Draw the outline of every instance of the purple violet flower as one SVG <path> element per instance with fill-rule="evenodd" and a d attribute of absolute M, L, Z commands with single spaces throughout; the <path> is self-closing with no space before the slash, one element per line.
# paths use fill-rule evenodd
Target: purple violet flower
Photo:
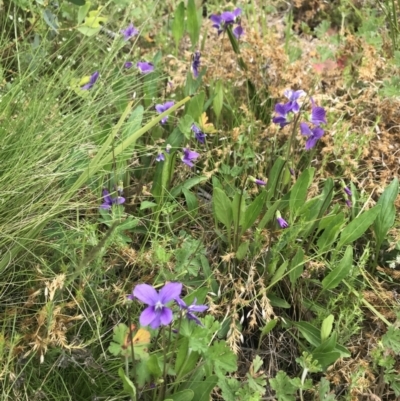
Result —
<path fill-rule="evenodd" d="M 188 148 L 183 148 L 183 152 L 184 154 L 182 158 L 182 160 L 187 166 L 192 167 L 194 166 L 194 163 L 192 161 L 197 159 L 199 157 L 199 153 L 192 151 Z"/>
<path fill-rule="evenodd" d="M 161 325 L 167 326 L 172 322 L 173 318 L 172 310 L 166 306 L 167 303 L 176 299 L 180 296 L 182 289 L 182 284 L 180 283 L 172 282 L 167 284 L 158 292 L 151 286 L 147 284 L 140 284 L 135 287 L 132 294 L 128 296 L 128 299 L 132 300 L 136 299 L 149 306 L 141 313 L 139 321 L 142 326 L 149 326 L 153 329 L 157 329 Z"/>
<path fill-rule="evenodd" d="M 284 229 L 284 228 L 288 228 L 289 226 L 289 225 L 286 220 L 283 219 L 280 212 L 278 210 L 276 213 L 276 218 L 278 223 L 280 227 Z"/>
<path fill-rule="evenodd" d="M 240 24 L 238 25 L 234 28 L 232 32 L 233 32 L 234 36 L 239 40 L 242 35 L 244 34 L 244 30 Z"/>
<path fill-rule="evenodd" d="M 191 127 L 191 129 L 195 135 L 195 137 L 200 143 L 204 144 L 205 142 L 206 134 L 202 131 L 201 130 L 194 122 Z"/>
<path fill-rule="evenodd" d="M 124 68 L 128 69 L 132 68 L 133 64 L 132 62 L 128 61 L 124 63 Z"/>
<path fill-rule="evenodd" d="M 200 313 L 206 311 L 209 307 L 205 305 L 196 305 L 196 297 L 194 300 L 192 304 L 191 305 L 187 305 L 182 299 L 178 298 L 174 301 L 176 301 L 182 311 L 186 311 L 186 316 L 189 320 L 193 320 L 197 324 L 202 326 L 202 324 L 198 318 L 194 313 Z"/>
<path fill-rule="evenodd" d="M 288 105 L 286 104 L 277 103 L 275 106 L 275 111 L 278 115 L 273 118 L 273 122 L 280 125 L 281 129 L 282 128 L 290 123 L 287 119 L 287 115 L 290 110 Z"/>
<path fill-rule="evenodd" d="M 281 217 L 278 217 L 277 220 L 278 223 L 281 228 L 285 228 L 289 227 L 288 223 Z"/>
<path fill-rule="evenodd" d="M 350 197 L 352 196 L 352 193 L 350 189 L 346 186 L 344 186 L 343 189 L 346 194 Z"/>
<path fill-rule="evenodd" d="M 138 62 L 136 65 L 138 69 L 139 69 L 142 74 L 146 74 L 150 73 L 154 71 L 154 66 L 152 63 L 144 62 Z"/>
<path fill-rule="evenodd" d="M 99 76 L 99 72 L 97 71 L 90 76 L 89 81 L 88 83 L 82 86 L 81 87 L 82 90 L 87 90 L 91 89 L 96 82 Z"/>
<path fill-rule="evenodd" d="M 112 209 L 110 208 L 114 205 L 119 205 L 124 203 L 125 202 L 125 198 L 121 196 L 118 196 L 114 198 L 112 198 L 108 190 L 107 189 L 103 189 L 102 196 L 103 194 L 103 202 L 100 206 L 100 208 L 105 209 Z"/>
<path fill-rule="evenodd" d="M 220 15 L 216 14 L 210 15 L 210 19 L 213 23 L 213 27 L 217 29 L 218 33 L 218 35 L 224 31 L 228 25 L 230 25 L 234 23 L 242 12 L 242 8 L 236 8 L 235 10 L 231 12 L 231 11 L 224 12 Z"/>
<path fill-rule="evenodd" d="M 193 54 L 192 59 L 192 63 L 191 68 L 192 66 L 192 72 L 195 79 L 197 79 L 199 74 L 200 62 L 201 53 L 198 51 L 197 51 Z"/>
<path fill-rule="evenodd" d="M 163 161 L 165 161 L 165 155 L 161 152 L 159 153 L 158 154 L 155 160 L 158 162 Z"/>
<path fill-rule="evenodd" d="M 350 208 L 352 207 L 352 204 L 350 200 L 348 199 L 345 200 L 346 205 Z"/>
<path fill-rule="evenodd" d="M 312 149 L 316 144 L 319 139 L 323 136 L 324 132 L 324 130 L 318 126 L 312 129 L 309 127 L 307 123 L 303 122 L 301 123 L 300 124 L 300 128 L 302 135 L 304 135 L 308 137 L 306 144 L 305 149 L 308 150 Z"/>
<path fill-rule="evenodd" d="M 294 113 L 298 113 L 300 109 L 300 106 L 297 101 L 298 99 L 307 94 L 302 90 L 294 91 L 290 89 L 288 89 L 284 91 L 284 95 L 289 99 L 289 102 L 284 105 L 287 106 L 287 112 L 291 111 Z"/>
<path fill-rule="evenodd" d="M 255 179 L 255 182 L 257 185 L 264 186 L 266 185 L 266 182 L 262 180 L 258 179 Z"/>
<path fill-rule="evenodd" d="M 322 124 L 327 124 L 326 117 L 326 112 L 324 108 L 323 107 L 315 106 L 313 105 L 312 109 L 310 122 L 317 126 L 321 125 Z"/>
<path fill-rule="evenodd" d="M 156 111 L 161 114 L 170 108 L 174 105 L 174 103 L 173 101 L 169 101 L 163 104 L 157 104 L 155 107 Z M 161 121 L 161 124 L 165 124 L 167 121 L 169 116 L 165 116 Z"/>
<path fill-rule="evenodd" d="M 127 28 L 123 29 L 120 31 L 123 35 L 125 40 L 127 41 L 131 38 L 139 33 L 139 31 L 134 27 L 132 23 L 130 23 Z"/>

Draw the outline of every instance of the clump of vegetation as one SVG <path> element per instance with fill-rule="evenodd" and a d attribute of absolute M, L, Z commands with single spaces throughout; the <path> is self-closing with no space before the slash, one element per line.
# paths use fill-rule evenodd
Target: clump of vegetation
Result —
<path fill-rule="evenodd" d="M 3 399 L 207 401 L 211 400 L 348 400 L 365 397 L 388 399 L 399 396 L 400 338 L 397 289 L 399 280 L 398 167 L 399 106 L 397 74 L 399 67 L 397 4 L 385 2 L 378 8 L 339 0 L 333 21 L 320 1 L 295 1 L 294 10 L 279 2 L 232 3 L 184 1 L 152 2 L 67 0 L 56 2 L 47 1 L 4 0 L 1 5 L 0 68 L 0 256 L 1 285 L 0 379 Z"/>

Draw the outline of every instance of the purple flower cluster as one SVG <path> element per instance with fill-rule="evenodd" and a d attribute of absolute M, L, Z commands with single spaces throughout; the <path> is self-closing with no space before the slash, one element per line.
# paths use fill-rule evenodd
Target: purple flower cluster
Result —
<path fill-rule="evenodd" d="M 148 306 L 141 314 L 139 321 L 142 326 L 146 326 L 150 325 L 151 329 L 156 329 L 160 327 L 169 325 L 173 319 L 173 312 L 171 308 L 166 305 L 174 300 L 179 307 L 182 313 L 185 313 L 187 318 L 194 321 L 198 324 L 201 325 L 200 319 L 193 313 L 201 313 L 209 308 L 205 305 L 196 305 L 196 298 L 191 305 L 188 305 L 180 298 L 182 290 L 182 283 L 172 282 L 167 284 L 158 292 L 151 286 L 147 284 L 140 284 L 136 286 L 131 295 L 128 296 L 128 299 L 133 300 L 137 299 Z"/>
<path fill-rule="evenodd" d="M 200 62 L 201 53 L 198 51 L 197 51 L 193 54 L 192 59 L 192 72 L 195 79 L 197 79 L 199 74 Z"/>
<path fill-rule="evenodd" d="M 113 205 L 120 205 L 124 203 L 125 202 L 125 198 L 121 196 L 122 192 L 123 191 L 118 191 L 118 196 L 113 198 L 107 189 L 103 189 L 102 196 L 103 194 L 103 202 L 100 206 L 100 208 L 108 210 L 112 208 Z"/>
<path fill-rule="evenodd" d="M 307 150 L 314 148 L 319 139 L 324 135 L 324 131 L 321 127 L 321 124 L 327 124 L 325 108 L 316 106 L 314 99 L 310 98 L 312 107 L 311 113 L 311 117 L 308 122 L 300 122 L 300 128 L 301 134 L 307 137 L 305 148 Z M 300 106 L 297 99 L 307 94 L 302 90 L 295 91 L 291 90 L 285 90 L 284 95 L 290 100 L 286 103 L 279 103 L 275 105 L 276 116 L 272 119 L 274 123 L 279 124 L 281 128 L 291 123 L 289 117 L 290 113 L 297 114 L 300 110 Z M 311 123 L 311 126 L 308 124 Z"/>
<path fill-rule="evenodd" d="M 153 63 L 147 62 L 138 62 L 136 65 L 136 66 L 142 74 L 146 74 L 150 73 L 154 71 L 154 67 Z M 124 63 L 124 67 L 127 69 L 129 69 L 133 67 L 133 63 L 129 61 L 128 61 Z"/>
<path fill-rule="evenodd" d="M 218 35 L 220 35 L 223 31 L 227 29 L 227 27 L 236 23 L 238 24 L 232 31 L 236 38 L 239 39 L 243 35 L 244 31 L 241 25 L 239 16 L 242 12 L 242 8 L 237 8 L 233 11 L 227 11 L 220 14 L 211 14 L 210 19 L 213 23 L 213 27 L 217 29 Z"/>
<path fill-rule="evenodd" d="M 87 90 L 91 89 L 96 82 L 99 77 L 99 72 L 97 71 L 90 76 L 89 81 L 88 83 L 82 86 L 81 87 L 82 90 Z"/>

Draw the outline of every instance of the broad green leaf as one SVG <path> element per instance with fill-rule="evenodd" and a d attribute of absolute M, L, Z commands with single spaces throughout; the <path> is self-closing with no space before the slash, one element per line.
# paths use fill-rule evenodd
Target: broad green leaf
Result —
<path fill-rule="evenodd" d="M 281 265 L 276 271 L 270 282 L 270 283 L 267 288 L 271 288 L 273 286 L 282 279 L 283 276 L 287 269 L 288 265 L 288 260 L 281 264 Z"/>
<path fill-rule="evenodd" d="M 223 190 L 219 188 L 214 188 L 213 195 L 213 203 L 215 216 L 226 228 L 230 229 L 232 222 L 232 204 L 230 200 Z"/>
<path fill-rule="evenodd" d="M 182 184 L 175 187 L 171 190 L 171 195 L 172 197 L 176 197 L 182 193 L 183 188 L 188 189 L 188 190 L 197 185 L 203 182 L 208 180 L 208 177 L 204 176 L 197 176 L 187 180 Z M 210 198 L 211 200 L 211 196 L 210 194 Z"/>
<path fill-rule="evenodd" d="M 232 214 L 234 226 L 239 230 L 239 226 L 241 225 L 244 220 L 245 212 L 245 197 L 246 199 L 245 193 L 237 192 L 236 192 L 233 197 L 232 204 Z"/>
<path fill-rule="evenodd" d="M 290 264 L 289 269 L 289 279 L 291 283 L 291 284 L 295 284 L 297 280 L 301 275 L 303 273 L 304 267 L 304 253 L 302 249 L 303 248 L 298 248 L 298 249 L 295 255 Z"/>
<path fill-rule="evenodd" d="M 244 214 L 244 219 L 242 224 L 241 233 L 242 234 L 253 225 L 259 216 L 262 210 L 265 203 L 267 194 L 266 191 L 262 191 L 253 201 L 247 208 Z"/>
<path fill-rule="evenodd" d="M 330 351 L 328 352 L 312 352 L 312 354 L 313 358 L 319 362 L 322 367 L 322 368 L 326 368 L 332 364 L 341 357 L 341 356 L 340 352 L 336 351 Z"/>
<path fill-rule="evenodd" d="M 43 9 L 43 18 L 47 25 L 56 33 L 58 33 L 58 28 L 59 28 L 57 16 L 50 11 L 49 9 L 45 9 L 44 11 Z"/>
<path fill-rule="evenodd" d="M 267 323 L 261 330 L 261 337 L 263 337 L 270 333 L 274 328 L 278 322 L 278 319 L 273 319 L 268 322 Z"/>
<path fill-rule="evenodd" d="M 189 103 L 188 106 L 187 114 L 188 114 L 196 121 L 198 121 L 203 112 L 203 110 L 205 95 L 204 90 L 193 97 Z"/>
<path fill-rule="evenodd" d="M 268 223 L 273 219 L 276 211 L 279 207 L 281 203 L 280 199 L 272 204 L 270 204 L 265 214 L 259 223 L 257 227 L 260 230 L 262 230 L 266 225 Z"/>
<path fill-rule="evenodd" d="M 291 306 L 287 301 L 277 296 L 273 293 L 269 293 L 268 296 L 269 301 L 272 306 L 287 309 L 289 309 Z"/>
<path fill-rule="evenodd" d="M 353 258 L 353 248 L 350 246 L 348 246 L 342 259 L 336 267 L 322 280 L 322 284 L 323 290 L 327 290 L 332 289 L 339 285 L 342 280 L 348 275 L 352 266 Z"/>
<path fill-rule="evenodd" d="M 321 341 L 324 342 L 330 336 L 333 326 L 334 317 L 331 313 L 328 317 L 323 320 L 321 327 Z"/>
<path fill-rule="evenodd" d="M 223 88 L 223 84 L 222 80 L 218 80 L 215 84 L 214 94 L 213 103 L 213 110 L 218 120 L 222 111 L 224 94 Z"/>
<path fill-rule="evenodd" d="M 299 329 L 299 330 L 306 340 L 313 346 L 318 347 L 321 345 L 321 339 L 320 341 L 321 335 L 320 330 L 311 324 L 307 322 L 302 321 L 300 322 L 292 322 L 292 325 Z M 339 352 L 341 357 L 350 357 L 350 352 L 344 347 L 336 343 L 335 351 Z"/>
<path fill-rule="evenodd" d="M 71 3 L 75 5 L 82 6 L 86 5 L 85 4 L 85 0 L 67 0 Z"/>
<path fill-rule="evenodd" d="M 396 215 L 396 211 L 394 203 L 398 195 L 399 189 L 399 183 L 397 178 L 394 178 L 392 182 L 386 187 L 384 191 L 378 200 L 377 205 L 381 205 L 381 208 L 377 217 L 374 222 L 373 226 L 379 249 L 381 245 L 387 234 L 387 233 L 394 223 Z"/>
<path fill-rule="evenodd" d="M 338 246 L 337 248 L 340 249 L 341 247 L 349 244 L 361 237 L 365 232 L 373 223 L 380 211 L 381 205 L 377 204 L 376 206 L 358 216 L 345 227 L 341 234 Z"/>
<path fill-rule="evenodd" d="M 289 204 L 291 216 L 293 217 L 297 216 L 298 212 L 304 204 L 306 200 L 308 188 L 312 181 L 314 174 L 315 168 L 309 168 L 304 170 L 299 177 L 290 192 L 290 197 Z"/>
<path fill-rule="evenodd" d="M 317 241 L 317 245 L 320 253 L 323 253 L 329 250 L 331 246 L 335 241 L 341 230 L 345 220 L 344 213 L 342 212 L 334 216 L 328 216 L 333 217 L 325 228 L 323 232 Z M 319 227 L 320 228 L 321 224 Z"/>
<path fill-rule="evenodd" d="M 187 29 L 192 45 L 192 49 L 193 47 L 194 49 L 197 44 L 199 38 L 200 32 L 200 26 L 197 12 L 196 5 L 194 0 L 188 0 L 187 5 Z"/>
<path fill-rule="evenodd" d="M 185 197 L 187 208 L 192 217 L 195 217 L 198 211 L 198 207 L 199 207 L 197 198 L 191 191 L 186 189 L 187 188 L 183 188 L 182 191 Z"/>
<path fill-rule="evenodd" d="M 187 374 L 193 370 L 198 362 L 199 356 L 198 352 L 193 351 L 189 351 L 189 338 L 182 338 L 178 344 L 178 349 L 176 358 L 175 363 L 175 371 L 179 376 L 183 376 Z"/>
<path fill-rule="evenodd" d="M 171 395 L 169 395 L 171 401 L 191 401 L 194 397 L 194 391 L 190 389 L 186 389 L 175 393 Z"/>
<path fill-rule="evenodd" d="M 196 401 L 209 401 L 210 399 L 210 395 L 212 391 L 216 385 L 218 381 L 218 376 L 214 375 L 210 376 L 209 376 L 203 381 L 192 381 L 188 383 L 189 388 L 196 394 Z"/>
<path fill-rule="evenodd" d="M 267 191 L 267 201 L 269 202 L 275 197 L 279 182 L 280 182 L 281 176 L 285 166 L 286 162 L 283 158 L 279 157 L 275 162 L 272 168 L 268 178 L 268 181 L 266 189 Z"/>
<path fill-rule="evenodd" d="M 313 353 L 315 352 L 319 353 L 328 352 L 334 351 L 336 346 L 337 340 L 337 333 L 335 332 L 334 331 L 330 337 L 329 336 L 323 341 L 322 341 L 320 345 L 314 349 Z"/>
<path fill-rule="evenodd" d="M 152 354 L 147 361 L 146 365 L 149 371 L 156 379 L 162 376 L 162 371 L 160 367 L 158 359 L 156 354 Z"/>
<path fill-rule="evenodd" d="M 132 381 L 126 376 L 124 371 L 123 368 L 119 368 L 118 373 L 121 379 L 122 379 L 123 387 L 124 392 L 132 398 L 130 399 L 136 399 L 136 389 Z"/>
<path fill-rule="evenodd" d="M 246 241 L 241 243 L 236 252 L 236 256 L 235 254 L 237 260 L 240 261 L 244 259 L 247 253 L 249 246 L 249 241 Z"/>
<path fill-rule="evenodd" d="M 81 7 L 79 7 L 78 12 L 77 20 L 78 24 L 82 23 L 84 20 L 90 8 L 91 4 L 92 3 L 88 1 L 85 5 L 84 1 Z"/>
<path fill-rule="evenodd" d="M 185 6 L 183 0 L 178 6 L 175 11 L 174 15 L 174 19 L 172 25 L 172 34 L 174 38 L 176 48 L 178 48 L 180 40 L 182 39 L 184 32 L 184 27 L 185 23 L 184 22 Z"/>
<path fill-rule="evenodd" d="M 140 205 L 140 210 L 144 210 L 146 209 L 153 208 L 158 205 L 157 204 L 153 202 L 149 201 L 142 201 Z"/>

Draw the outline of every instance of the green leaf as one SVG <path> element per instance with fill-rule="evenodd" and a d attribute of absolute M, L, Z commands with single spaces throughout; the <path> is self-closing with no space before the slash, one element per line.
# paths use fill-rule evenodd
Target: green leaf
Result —
<path fill-rule="evenodd" d="M 146 365 L 150 373 L 157 379 L 160 377 L 161 377 L 162 373 L 161 368 L 160 368 L 157 356 L 154 354 L 150 356 L 146 363 Z"/>
<path fill-rule="evenodd" d="M 330 218 L 328 224 L 321 224 L 322 222 L 327 223 L 327 221 L 322 220 L 318 228 L 318 229 L 322 229 L 324 226 L 324 230 L 317 242 L 317 245 L 321 254 L 329 250 L 331 246 L 335 241 L 341 230 L 345 219 L 343 211 L 339 214 L 332 216 L 327 216 Z"/>
<path fill-rule="evenodd" d="M 348 275 L 352 266 L 353 258 L 353 248 L 350 246 L 348 246 L 345 252 L 344 256 L 337 266 L 322 280 L 322 284 L 323 290 L 327 290 L 332 289 L 339 285 L 342 280 Z"/>
<path fill-rule="evenodd" d="M 58 20 L 56 15 L 52 13 L 49 9 L 45 9 L 44 11 L 43 9 L 43 18 L 46 24 L 56 33 L 58 33 L 58 28 L 59 28 L 58 24 Z"/>
<path fill-rule="evenodd" d="M 321 345 L 321 339 L 320 341 L 321 335 L 320 330 L 311 324 L 307 322 L 302 321 L 300 322 L 291 322 L 293 326 L 295 326 L 301 333 L 306 340 L 313 346 L 318 347 Z M 341 357 L 350 357 L 350 352 L 344 347 L 336 343 L 335 351 L 339 352 Z"/>
<path fill-rule="evenodd" d="M 80 32 L 84 35 L 90 37 L 95 35 L 100 32 L 101 28 L 93 28 L 85 26 L 82 26 L 77 28 L 79 32 Z"/>
<path fill-rule="evenodd" d="M 194 49 L 198 41 L 200 33 L 200 26 L 197 12 L 196 5 L 194 0 L 188 0 L 187 5 L 187 29 L 192 45 Z"/>
<path fill-rule="evenodd" d="M 278 401 L 295 401 L 296 399 L 295 395 L 297 391 L 297 386 L 293 385 L 289 377 L 285 372 L 279 371 L 275 378 L 269 380 L 270 385 L 275 392 L 277 397 Z"/>
<path fill-rule="evenodd" d="M 178 48 L 180 40 L 182 39 L 184 32 L 184 20 L 185 6 L 183 0 L 178 6 L 175 11 L 174 15 L 174 19 L 172 25 L 172 34 L 175 41 L 175 45 L 177 49 Z"/>
<path fill-rule="evenodd" d="M 341 247 L 349 244 L 361 237 L 365 232 L 372 224 L 376 218 L 380 211 L 381 205 L 377 204 L 376 206 L 358 216 L 345 227 L 341 234 L 338 246 L 337 248 L 340 249 Z"/>
<path fill-rule="evenodd" d="M 323 368 L 326 368 L 340 358 L 341 356 L 340 352 L 336 351 L 330 351 L 328 352 L 313 352 L 312 354 L 313 358 L 317 360 Z"/>
<path fill-rule="evenodd" d="M 215 375 L 213 375 L 208 377 L 203 381 L 193 381 L 189 382 L 189 387 L 196 395 L 196 401 L 209 401 L 210 399 L 210 395 L 212 391 L 216 385 L 218 381 L 218 377 Z"/>
<path fill-rule="evenodd" d="M 123 368 L 119 368 L 118 373 L 123 383 L 123 389 L 125 393 L 129 395 L 132 399 L 136 399 L 136 389 L 132 381 L 126 376 L 124 371 Z"/>
<path fill-rule="evenodd" d="M 92 4 L 88 1 L 87 3 L 83 2 L 83 4 L 79 8 L 77 18 L 77 23 L 79 24 L 83 22 L 86 16 L 87 15 L 91 5 Z"/>
<path fill-rule="evenodd" d="M 396 354 L 400 354 L 400 329 L 390 326 L 388 329 L 387 333 L 382 337 L 382 343 L 385 348 L 388 348 L 393 350 Z"/>
<path fill-rule="evenodd" d="M 188 211 L 191 215 L 193 217 L 197 216 L 198 208 L 199 207 L 197 198 L 191 191 L 186 189 L 187 188 L 183 188 L 182 191 L 185 197 L 185 199 Z"/>
<path fill-rule="evenodd" d="M 194 397 L 194 391 L 190 389 L 186 389 L 175 393 L 171 395 L 169 395 L 169 400 L 174 401 L 191 401 Z"/>
<path fill-rule="evenodd" d="M 140 210 L 143 210 L 156 207 L 157 205 L 157 203 L 149 201 L 142 201 L 140 205 Z"/>
<path fill-rule="evenodd" d="M 280 308 L 289 309 L 291 306 L 287 301 L 277 296 L 273 293 L 269 293 L 268 296 L 268 298 L 272 306 L 278 307 Z"/>
<path fill-rule="evenodd" d="M 223 190 L 219 188 L 214 188 L 213 195 L 213 202 L 215 217 L 223 224 L 224 224 L 226 228 L 230 229 L 232 222 L 232 204 L 230 200 Z"/>
<path fill-rule="evenodd" d="M 144 109 L 142 105 L 138 105 L 132 112 L 129 117 L 125 124 L 121 134 L 121 141 L 125 141 L 129 136 L 140 128 L 142 124 L 144 112 Z M 132 157 L 131 152 L 133 149 L 134 144 L 131 145 L 131 146 L 126 149 L 128 149 L 130 158 Z"/>
<path fill-rule="evenodd" d="M 196 366 L 199 359 L 199 353 L 194 351 L 189 350 L 189 338 L 182 338 L 178 346 L 178 350 L 175 362 L 175 371 L 180 377 L 184 376 L 192 371 Z"/>
<path fill-rule="evenodd" d="M 394 223 L 396 215 L 396 211 L 394 203 L 398 195 L 399 189 L 399 183 L 397 178 L 394 178 L 392 182 L 389 185 L 384 191 L 378 200 L 377 205 L 381 205 L 380 211 L 375 221 L 373 226 L 379 249 L 381 245 L 387 234 L 387 233 Z"/>
<path fill-rule="evenodd" d="M 265 336 L 271 332 L 274 328 L 278 322 L 278 319 L 272 319 L 262 328 L 261 333 L 261 338 Z"/>
<path fill-rule="evenodd" d="M 330 336 L 333 326 L 334 317 L 331 313 L 328 317 L 323 320 L 321 328 L 321 340 L 322 342 L 326 340 Z"/>
<path fill-rule="evenodd" d="M 291 216 L 294 217 L 298 215 L 298 211 L 302 208 L 306 200 L 308 187 L 309 187 L 312 181 L 314 175 L 315 169 L 313 168 L 309 168 L 304 170 L 299 177 L 291 190 L 290 195 L 289 205 Z"/>
<path fill-rule="evenodd" d="M 238 261 L 242 261 L 245 257 L 247 253 L 249 246 L 249 241 L 246 241 L 241 243 L 236 252 L 236 255 L 235 255 Z"/>
<path fill-rule="evenodd" d="M 178 127 L 182 133 L 183 133 L 186 138 L 186 139 L 190 140 L 192 138 L 193 134 L 191 127 L 194 121 L 192 116 L 188 114 L 185 115 L 185 116 L 179 119 Z"/>
<path fill-rule="evenodd" d="M 330 383 L 327 379 L 323 377 L 320 381 L 318 388 L 318 392 L 319 398 L 320 401 L 335 401 L 336 399 L 334 395 L 335 394 L 330 393 Z"/>
<path fill-rule="evenodd" d="M 241 230 L 241 235 L 255 223 L 261 212 L 265 203 L 267 194 L 266 191 L 262 191 L 253 201 L 247 208 L 244 214 L 244 218 Z"/>
<path fill-rule="evenodd" d="M 205 95 L 204 90 L 193 97 L 189 103 L 188 106 L 187 114 L 188 114 L 196 121 L 198 121 L 200 117 L 203 112 L 203 110 Z"/>
<path fill-rule="evenodd" d="M 267 200 L 268 202 L 274 198 L 276 194 L 277 188 L 281 178 L 282 173 L 284 169 L 286 162 L 283 158 L 279 157 L 275 162 L 272 168 L 268 178 L 268 181 L 266 189 L 267 191 Z"/>
<path fill-rule="evenodd" d="M 212 365 L 216 374 L 219 375 L 224 375 L 228 373 L 231 373 L 237 370 L 237 357 L 228 346 L 225 341 L 216 341 L 207 349 L 205 357 L 206 363 Z"/>
<path fill-rule="evenodd" d="M 287 269 L 288 265 L 288 260 L 281 264 L 281 265 L 276 271 L 270 282 L 270 283 L 267 288 L 271 288 L 273 286 L 282 279 L 283 276 Z"/>
<path fill-rule="evenodd" d="M 314 349 L 313 353 L 315 352 L 317 353 L 330 352 L 334 350 L 335 350 L 336 345 L 337 341 L 337 333 L 335 332 L 333 332 L 331 336 L 324 340 L 319 346 Z"/>
<path fill-rule="evenodd" d="M 85 4 L 85 0 L 67 0 L 71 3 L 78 6 L 84 6 Z"/>
<path fill-rule="evenodd" d="M 289 269 L 289 279 L 292 285 L 293 284 L 294 284 L 301 275 L 303 273 L 304 265 L 304 251 L 300 248 L 299 247 L 295 255 L 290 264 Z"/>
<path fill-rule="evenodd" d="M 236 192 L 233 197 L 232 202 L 232 214 L 234 226 L 237 227 L 237 228 L 239 232 L 239 227 L 244 219 L 245 211 L 245 195 L 244 193 Z M 240 206 L 239 204 L 240 201 Z"/>
<path fill-rule="evenodd" d="M 224 94 L 223 88 L 223 84 L 222 80 L 218 80 L 215 84 L 214 88 L 213 109 L 218 120 L 222 111 Z"/>

